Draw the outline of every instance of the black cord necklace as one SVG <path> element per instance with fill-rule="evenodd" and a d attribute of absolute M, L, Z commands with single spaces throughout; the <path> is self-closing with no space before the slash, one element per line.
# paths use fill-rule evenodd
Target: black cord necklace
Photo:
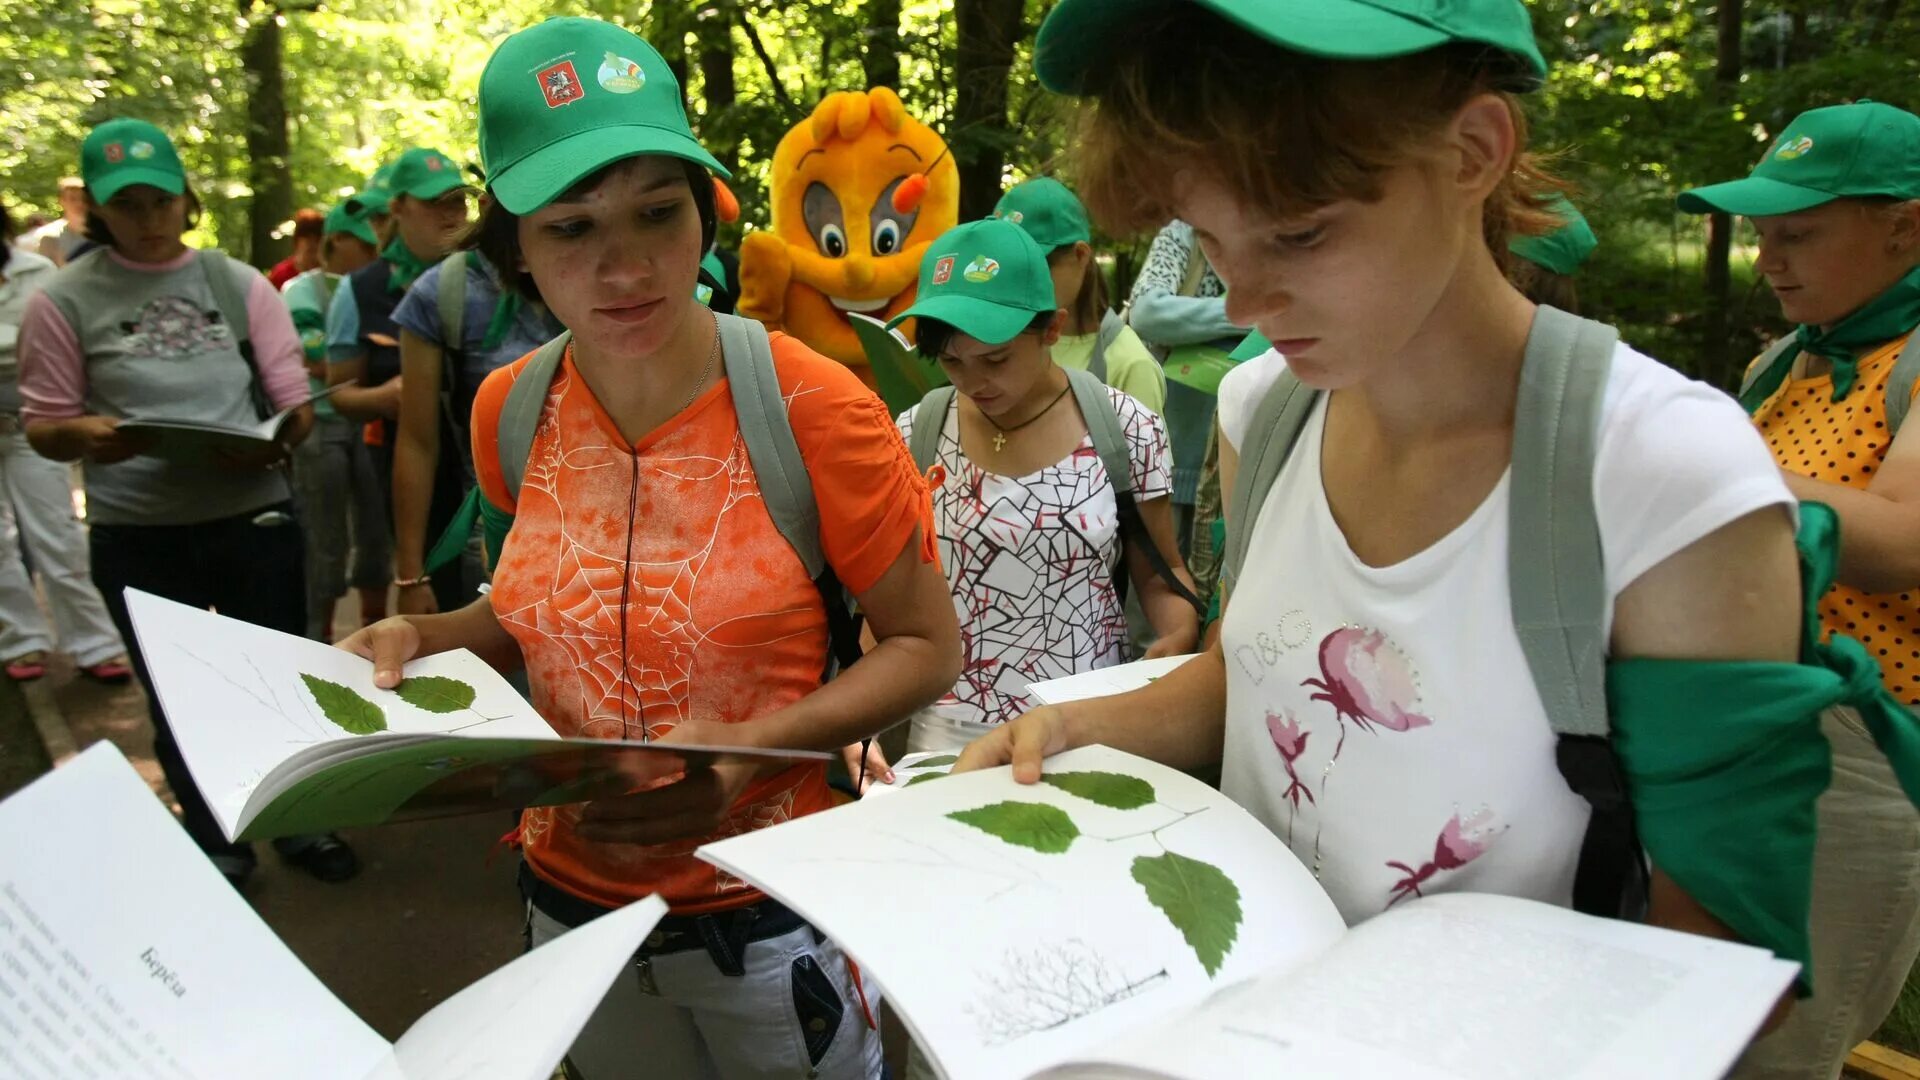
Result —
<path fill-rule="evenodd" d="M 982 410 L 981 415 L 997 430 L 993 440 L 993 449 L 997 452 L 1003 450 L 1006 443 L 1006 436 L 1034 423 L 1049 413 L 1071 390 L 1071 381 L 1049 402 L 1047 406 L 1028 419 L 1010 427 L 1004 427 Z"/>

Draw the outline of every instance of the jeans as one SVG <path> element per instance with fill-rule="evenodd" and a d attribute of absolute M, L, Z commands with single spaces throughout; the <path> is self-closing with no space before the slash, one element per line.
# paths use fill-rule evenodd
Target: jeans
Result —
<path fill-rule="evenodd" d="M 187 525 L 131 525 L 97 524 L 92 527 L 92 575 L 127 647 L 139 679 L 147 692 L 156 758 L 183 811 L 183 825 L 202 850 L 213 856 L 235 856 L 251 862 L 248 847 L 228 841 L 186 766 L 150 678 L 144 653 L 132 629 L 123 590 L 132 587 L 185 604 L 213 609 L 223 615 L 297 636 L 305 631 L 304 540 L 289 501 L 240 515 Z"/>

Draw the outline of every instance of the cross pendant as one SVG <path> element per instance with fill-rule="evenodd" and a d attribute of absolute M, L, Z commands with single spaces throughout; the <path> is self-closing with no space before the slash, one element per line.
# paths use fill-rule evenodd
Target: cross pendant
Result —
<path fill-rule="evenodd" d="M 1005 434 L 1001 433 L 996 433 L 993 440 L 993 447 L 996 452 L 1003 450 L 1006 442 Z"/>

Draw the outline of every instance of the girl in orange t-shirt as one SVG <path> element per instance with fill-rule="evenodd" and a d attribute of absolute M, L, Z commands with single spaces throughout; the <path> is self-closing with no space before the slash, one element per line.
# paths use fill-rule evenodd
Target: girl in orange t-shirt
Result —
<path fill-rule="evenodd" d="M 1900 394 L 1912 401 L 1913 379 L 1894 377 L 1897 358 L 1920 323 L 1920 116 L 1886 105 L 1866 101 L 1804 112 L 1787 126 L 1749 177 L 1685 193 L 1679 206 L 1694 213 L 1718 210 L 1747 216 L 1760 236 L 1759 268 L 1796 330 L 1792 345 L 1754 365 L 1740 394 L 1797 498 L 1830 506 L 1841 519 L 1838 581 L 1819 604 L 1823 628 L 1858 639 L 1878 659 L 1887 691 L 1909 706 L 1920 704 L 1920 432 L 1916 423 L 1896 437 L 1888 412 Z M 1825 711 L 1821 724 L 1833 748 L 1833 783 L 1818 805 L 1812 933 L 1816 996 L 1800 1004 L 1784 1028 L 1752 1048 L 1735 1080 L 1835 1076 L 1849 1050 L 1872 1033 L 1890 1010 L 1920 950 L 1920 823 L 1857 713 L 1844 706 Z"/>
<path fill-rule="evenodd" d="M 958 627 L 934 553 L 928 492 L 882 403 L 845 368 L 781 334 L 771 335 L 773 364 L 818 508 L 821 549 L 836 577 L 857 599 L 877 644 L 853 667 L 822 686 L 829 642 L 822 595 L 768 514 L 721 365 L 717 317 L 694 300 L 698 265 L 716 227 L 711 174 L 726 172 L 690 135 L 674 79 L 657 52 L 629 31 L 595 19 L 557 18 L 511 36 L 498 48 L 480 82 L 480 143 L 493 196 L 475 236 L 494 266 L 525 268 L 505 284 L 550 308 L 573 337 L 544 401 L 520 490 L 511 493 L 500 475 L 497 440 L 501 407 L 528 360 L 496 370 L 479 388 L 471 425 L 480 492 L 497 510 L 514 515 L 487 597 L 457 612 L 386 619 L 343 644 L 374 660 L 377 685 L 394 685 L 408 657 L 463 646 L 504 668 L 526 664 L 534 705 L 561 735 L 827 750 L 869 737 L 935 700 L 959 674 Z M 521 821 L 530 939 L 536 945 L 606 911 L 657 892 L 672 908 L 576 1040 L 570 1059 L 592 1080 L 636 1076 L 873 1078 L 882 1071 L 872 1004 L 843 954 L 788 909 L 693 857 L 698 845 L 829 807 L 824 766 L 712 764 L 667 787 L 612 800 L 528 810 Z"/>

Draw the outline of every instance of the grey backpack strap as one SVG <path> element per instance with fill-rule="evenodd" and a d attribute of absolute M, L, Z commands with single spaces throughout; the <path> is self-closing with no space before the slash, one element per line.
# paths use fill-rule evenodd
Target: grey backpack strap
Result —
<path fill-rule="evenodd" d="M 1108 383 L 1108 369 L 1106 359 L 1107 350 L 1125 326 L 1124 320 L 1116 313 L 1109 310 L 1102 317 L 1090 360 L 1087 370 L 1103 383 Z"/>
<path fill-rule="evenodd" d="M 498 419 L 496 443 L 503 482 L 508 495 L 517 502 L 529 458 L 534 435 L 552 383 L 570 342 L 570 332 L 565 332 L 537 349 L 510 387 Z"/>
<path fill-rule="evenodd" d="M 250 345 L 250 320 L 245 296 L 236 284 L 229 258 L 221 251 L 203 248 L 196 255 L 223 320 L 233 335 L 236 346 L 245 352 Z"/>
<path fill-rule="evenodd" d="M 919 471 L 923 474 L 937 461 L 940 439 L 948 413 L 955 399 L 956 391 L 952 385 L 944 385 L 933 389 L 915 406 L 909 448 L 912 457 Z"/>
<path fill-rule="evenodd" d="M 1889 440 L 1896 436 L 1911 406 L 1912 394 L 1916 382 L 1920 380 L 1920 330 L 1915 330 L 1902 346 L 1886 385 L 1886 407 Z"/>
<path fill-rule="evenodd" d="M 798 554 L 810 578 L 818 579 L 827 568 L 819 539 L 819 514 L 807 469 L 795 439 L 774 365 L 769 336 L 763 324 L 731 315 L 715 313 L 723 358 L 742 438 L 759 483 L 764 504 L 777 529 Z"/>
<path fill-rule="evenodd" d="M 1107 386 L 1089 370 L 1063 369 L 1068 377 L 1069 386 L 1081 413 L 1095 450 L 1108 474 L 1109 481 L 1117 496 L 1131 494 L 1131 467 L 1127 440 Z"/>
<path fill-rule="evenodd" d="M 464 322 L 469 256 L 465 250 L 452 252 L 440 265 L 437 287 L 437 307 L 442 330 L 443 351 L 461 351 L 464 341 Z"/>
<path fill-rule="evenodd" d="M 1778 356 L 1787 349 L 1798 345 L 1798 336 L 1793 333 L 1788 333 L 1769 346 L 1748 368 L 1735 398 L 1744 398 L 1765 372 L 1771 367 Z"/>
<path fill-rule="evenodd" d="M 1230 594 L 1246 559 L 1249 540 L 1256 516 L 1295 446 L 1320 393 L 1306 386 L 1289 371 L 1284 371 L 1258 404 L 1240 448 L 1240 465 L 1225 513 L 1226 541 L 1220 564 L 1221 583 Z"/>
<path fill-rule="evenodd" d="M 1604 396 L 1618 334 L 1613 328 L 1542 305 L 1538 308 L 1528 340 L 1516 407 L 1511 469 L 1509 571 L 1512 614 L 1521 645 L 1555 733 L 1603 736 L 1609 731 L 1604 689 L 1606 644 L 1603 629 L 1610 602 L 1593 491 L 1593 479 Z"/>

